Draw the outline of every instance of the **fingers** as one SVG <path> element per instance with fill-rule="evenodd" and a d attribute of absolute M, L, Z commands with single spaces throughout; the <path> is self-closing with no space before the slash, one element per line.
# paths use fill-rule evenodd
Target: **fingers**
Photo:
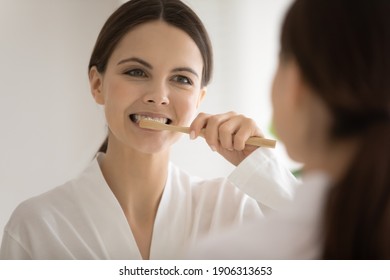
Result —
<path fill-rule="evenodd" d="M 199 113 L 198 115 L 193 121 L 190 126 L 190 138 L 193 139 L 194 139 L 201 135 L 202 130 L 205 126 L 206 127 L 208 119 L 211 115 L 203 113 Z"/>
<path fill-rule="evenodd" d="M 215 151 L 222 148 L 231 151 L 235 150 L 240 151 L 244 150 L 246 141 L 252 136 L 262 136 L 262 133 L 253 120 L 242 115 L 232 112 L 216 115 L 212 115 L 201 113 L 194 120 L 190 128 L 192 132 L 191 139 L 197 138 L 203 131 L 203 135 L 211 149 Z"/>
<path fill-rule="evenodd" d="M 232 140 L 232 136 L 231 134 L 235 131 L 228 131 L 229 128 L 225 124 L 231 120 L 237 113 L 232 112 L 228 112 L 228 113 L 209 116 L 206 126 L 204 128 L 203 133 L 206 140 L 210 147 L 213 151 L 217 151 L 221 147 L 229 150 L 233 150 Z"/>

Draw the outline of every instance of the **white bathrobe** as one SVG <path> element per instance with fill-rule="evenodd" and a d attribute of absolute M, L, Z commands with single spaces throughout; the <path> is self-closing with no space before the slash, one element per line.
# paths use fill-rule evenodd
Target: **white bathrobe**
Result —
<path fill-rule="evenodd" d="M 267 217 L 235 228 L 230 231 L 225 231 L 218 234 L 213 234 L 193 245 L 188 254 L 188 259 L 232 259 L 236 260 L 279 259 L 285 260 L 292 259 L 298 260 L 307 259 L 317 259 L 321 258 L 323 239 L 321 228 L 323 217 L 323 209 L 330 186 L 330 179 L 326 174 L 320 171 L 316 171 L 304 175 L 302 179 L 302 184 L 297 187 L 294 200 L 286 203 L 279 211 L 270 213 Z M 258 174 L 254 174 L 250 180 L 255 180 Z"/>
<path fill-rule="evenodd" d="M 0 259 L 141 259 L 140 253 L 126 218 L 118 202 L 104 179 L 100 169 L 98 156 L 77 178 L 43 194 L 25 201 L 16 208 L 5 228 L 0 253 Z M 170 163 L 167 182 L 160 202 L 155 220 L 150 251 L 150 259 L 180 259 L 185 250 L 201 237 L 216 232 L 222 231 L 227 227 L 236 226 L 253 219 L 262 219 L 262 208 L 278 208 L 293 197 L 295 179 L 288 170 L 277 161 L 271 151 L 259 148 L 240 164 L 231 175 L 232 183 L 225 179 L 203 180 L 189 175 Z M 244 182 L 254 171 L 261 180 L 254 182 Z M 248 169 L 254 162 L 257 167 Z M 244 188 L 239 190 L 241 183 Z"/>

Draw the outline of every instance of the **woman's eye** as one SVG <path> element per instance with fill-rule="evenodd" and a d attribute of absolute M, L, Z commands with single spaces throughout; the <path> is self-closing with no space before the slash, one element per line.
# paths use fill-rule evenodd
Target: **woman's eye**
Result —
<path fill-rule="evenodd" d="M 191 85 L 193 84 L 191 80 L 188 78 L 184 76 L 178 75 L 179 76 L 175 76 L 173 79 L 173 81 L 183 84 Z"/>
<path fill-rule="evenodd" d="M 134 77 L 146 77 L 146 73 L 143 70 L 139 69 L 131 69 L 133 70 L 126 71 L 124 74 Z"/>

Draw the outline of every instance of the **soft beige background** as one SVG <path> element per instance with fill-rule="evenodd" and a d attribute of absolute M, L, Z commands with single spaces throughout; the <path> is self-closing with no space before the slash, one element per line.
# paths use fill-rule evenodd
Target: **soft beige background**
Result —
<path fill-rule="evenodd" d="M 77 175 L 93 157 L 105 135 L 105 126 L 101 108 L 95 104 L 90 95 L 87 74 L 87 65 L 91 51 L 100 28 L 111 12 L 123 1 L 113 0 L 0 0 L 0 128 L 0 234 L 13 209 L 23 200 L 52 188 Z M 271 118 L 271 108 L 269 94 L 277 57 L 279 28 L 282 18 L 291 0 L 185 0 L 202 19 L 209 30 L 215 53 L 215 74 L 206 99 L 200 110 L 210 113 L 219 113 L 232 110 L 245 114 L 255 119 L 269 137 L 268 129 Z M 190 141 L 184 136 L 173 150 L 173 161 L 191 173 L 208 178 L 227 175 L 234 168 L 209 149 L 201 139 Z M 277 150 L 288 164 L 293 164 L 285 155 L 280 142 Z"/>

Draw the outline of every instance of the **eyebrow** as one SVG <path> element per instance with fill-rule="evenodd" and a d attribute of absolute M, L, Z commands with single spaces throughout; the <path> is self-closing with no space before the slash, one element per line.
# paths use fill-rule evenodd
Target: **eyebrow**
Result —
<path fill-rule="evenodd" d="M 137 57 L 131 57 L 119 61 L 116 65 L 120 65 L 129 62 L 136 62 L 141 64 L 150 69 L 153 69 L 153 66 L 149 63 L 142 59 Z M 196 71 L 189 67 L 180 67 L 172 69 L 172 72 L 180 72 L 184 71 L 189 72 L 193 74 L 197 77 L 199 78 L 199 76 L 197 72 Z"/>
<path fill-rule="evenodd" d="M 173 68 L 172 72 L 179 72 L 184 71 L 189 72 L 193 74 L 197 77 L 199 78 L 199 76 L 197 72 L 191 68 L 189 67 L 179 67 L 174 69 Z"/>
<path fill-rule="evenodd" d="M 153 69 L 153 66 L 149 63 L 140 58 L 134 57 L 129 57 L 131 58 L 127 58 L 119 61 L 117 65 L 119 65 L 129 62 L 136 62 L 141 64 L 150 69 Z"/>

